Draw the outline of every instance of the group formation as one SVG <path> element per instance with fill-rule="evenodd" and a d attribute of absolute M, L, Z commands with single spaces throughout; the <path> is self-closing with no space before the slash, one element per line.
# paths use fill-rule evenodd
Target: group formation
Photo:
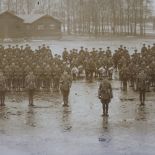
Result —
<path fill-rule="evenodd" d="M 0 46 L 0 87 L 1 105 L 4 105 L 5 93 L 7 91 L 24 91 L 29 90 L 30 102 L 29 100 L 30 105 L 34 105 L 32 100 L 34 91 L 50 91 L 57 92 L 62 89 L 62 83 L 65 83 L 66 80 L 69 86 L 64 86 L 64 90 L 71 86 L 72 80 L 77 80 L 82 77 L 91 82 L 94 80 L 102 80 L 108 77 L 109 81 L 113 79 L 113 72 L 119 72 L 119 79 L 122 84 L 122 90 L 127 92 L 127 85 L 130 84 L 134 91 L 140 91 L 140 97 L 141 105 L 144 105 L 145 97 L 145 92 L 152 90 L 151 87 L 155 87 L 155 44 L 151 46 L 150 45 L 146 46 L 144 43 L 140 51 L 135 50 L 132 55 L 122 44 L 118 49 L 112 52 L 109 46 L 105 51 L 101 48 L 98 49 L 92 48 L 92 50 L 88 50 L 88 48 L 81 47 L 80 51 L 76 49 L 69 50 L 65 48 L 61 55 L 57 54 L 53 55 L 53 54 L 49 46 L 43 45 L 38 47 L 36 50 L 32 50 L 30 46 L 27 44 L 24 46 L 14 46 L 8 45 L 8 47 Z M 67 106 L 67 98 L 65 102 Z M 67 94 L 70 92 L 68 90 Z"/>

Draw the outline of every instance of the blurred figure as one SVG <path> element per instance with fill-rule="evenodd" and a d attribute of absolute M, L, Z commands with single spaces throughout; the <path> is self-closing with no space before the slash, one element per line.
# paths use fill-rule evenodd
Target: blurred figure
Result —
<path fill-rule="evenodd" d="M 78 76 L 79 73 L 79 69 L 75 66 L 74 66 L 71 71 L 71 73 L 74 81 L 75 80 L 76 80 Z"/>
<path fill-rule="evenodd" d="M 35 84 L 36 80 L 36 78 L 34 74 L 32 73 L 34 72 L 30 72 L 26 77 L 26 85 L 28 90 L 29 102 L 29 106 L 34 106 L 33 102 L 33 98 L 36 86 L 36 82 Z"/>
<path fill-rule="evenodd" d="M 6 86 L 6 79 L 4 75 L 3 76 L 3 72 L 0 71 L 0 106 L 5 106 L 5 100 Z"/>
<path fill-rule="evenodd" d="M 145 104 L 145 97 L 147 82 L 147 77 L 144 70 L 142 70 L 139 74 L 137 79 L 138 85 L 139 95 L 141 104 L 139 105 L 144 106 Z"/>
<path fill-rule="evenodd" d="M 60 83 L 60 89 L 63 96 L 63 100 L 64 104 L 63 106 L 68 106 L 68 99 L 69 95 L 72 82 L 72 77 L 66 72 L 68 71 L 64 71 L 64 72 L 61 78 Z"/>
<path fill-rule="evenodd" d="M 98 97 L 100 100 L 102 104 L 103 108 L 103 116 L 109 116 L 108 113 L 109 107 L 109 103 L 110 103 L 112 98 L 113 98 L 112 90 L 112 86 L 111 86 L 110 82 L 109 82 L 107 77 L 104 77 L 103 81 L 101 82 L 98 90 Z"/>

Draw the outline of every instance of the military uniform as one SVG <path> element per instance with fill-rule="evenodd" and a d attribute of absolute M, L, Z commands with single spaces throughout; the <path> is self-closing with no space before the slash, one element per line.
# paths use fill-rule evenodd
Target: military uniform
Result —
<path fill-rule="evenodd" d="M 139 98 L 140 97 L 141 106 L 142 105 L 146 104 L 145 103 L 145 96 L 146 90 L 147 80 L 146 82 L 147 78 L 147 77 L 143 69 L 139 74 L 137 78 L 138 82 L 137 80 L 138 84 L 138 89 L 140 94 Z"/>
<path fill-rule="evenodd" d="M 103 116 L 108 116 L 108 114 L 109 104 L 113 96 L 112 93 L 112 87 L 109 81 L 105 79 L 100 83 L 100 85 L 98 91 L 98 96 L 101 101 L 103 108 Z"/>
<path fill-rule="evenodd" d="M 56 65 L 53 69 L 53 90 L 54 92 L 58 92 L 59 91 L 59 87 L 61 75 L 61 70 L 60 66 Z"/>
<path fill-rule="evenodd" d="M 28 91 L 29 101 L 29 106 L 33 106 L 33 98 L 36 87 L 36 78 L 34 74 L 32 73 L 34 72 L 30 72 L 26 77 L 26 86 Z"/>
<path fill-rule="evenodd" d="M 63 96 L 64 106 L 68 106 L 68 99 L 71 86 L 72 82 L 72 78 L 69 74 L 68 75 L 66 71 L 61 77 L 60 84 L 60 89 Z"/>
<path fill-rule="evenodd" d="M 5 106 L 5 100 L 6 86 L 6 79 L 2 72 L 0 72 L 0 106 Z"/>

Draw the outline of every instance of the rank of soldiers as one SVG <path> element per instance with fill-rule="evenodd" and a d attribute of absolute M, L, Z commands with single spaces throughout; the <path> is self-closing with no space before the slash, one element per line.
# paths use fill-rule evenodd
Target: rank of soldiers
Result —
<path fill-rule="evenodd" d="M 155 87 L 155 44 L 151 47 L 150 45 L 146 46 L 144 43 L 140 51 L 135 50 L 133 54 L 130 54 L 126 47 L 121 46 L 113 52 L 112 52 L 108 46 L 106 50 L 101 49 L 103 48 L 89 50 L 83 47 L 79 50 L 73 49 L 69 51 L 65 48 L 61 56 L 57 54 L 53 55 L 50 47 L 45 45 L 39 46 L 37 50 L 32 50 L 30 46 L 27 44 L 24 46 L 14 46 L 8 45 L 8 47 L 0 46 L 0 86 L 1 106 L 5 105 L 5 93 L 8 91 L 29 91 L 29 104 L 33 106 L 33 97 L 34 91 L 49 91 L 53 90 L 55 92 L 66 90 L 61 94 L 65 94 L 69 95 L 69 88 L 71 87 L 72 79 L 77 80 L 84 76 L 86 80 L 91 82 L 95 79 L 103 80 L 106 76 L 111 81 L 113 76 L 114 71 L 119 73 L 119 79 L 121 82 L 123 91 L 127 91 L 128 83 L 132 87 L 134 91 L 140 91 L 140 97 L 141 105 L 144 105 L 145 99 L 145 92 L 150 91 L 150 87 Z M 68 98 L 64 97 L 65 101 L 64 105 L 68 105 Z M 62 86 L 65 85 L 67 80 L 68 86 Z"/>

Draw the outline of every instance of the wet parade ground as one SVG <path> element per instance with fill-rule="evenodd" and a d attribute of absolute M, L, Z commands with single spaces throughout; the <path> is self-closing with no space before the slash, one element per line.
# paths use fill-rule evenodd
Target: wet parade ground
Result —
<path fill-rule="evenodd" d="M 114 155 L 155 155 L 155 91 L 146 94 L 146 103 L 145 107 L 140 107 L 139 96 L 138 92 L 134 92 L 129 86 L 127 92 L 123 92 L 121 89 L 121 84 L 114 75 L 114 80 L 111 81 L 113 90 L 113 98 L 110 104 L 109 113 L 109 117 L 102 118 L 102 106 L 98 97 L 98 93 L 99 81 L 96 80 L 92 83 L 88 83 L 87 81 L 83 80 L 74 81 L 70 92 L 69 103 L 70 107 L 62 107 L 62 96 L 60 93 L 46 92 L 38 92 L 35 94 L 34 101 L 35 107 L 28 107 L 28 95 L 24 92 L 18 92 L 12 93 L 10 92 L 6 94 L 6 107 L 0 108 L 0 155 L 107 155 L 105 154 Z M 53 55 L 56 53 L 61 54 L 65 46 L 68 50 L 75 48 L 79 49 L 81 45 L 89 49 L 101 47 L 105 49 L 109 45 L 112 51 L 112 52 L 122 44 L 127 47 L 127 48 L 131 54 L 136 49 L 140 50 L 142 44 L 151 45 L 154 43 L 154 39 L 138 39 L 130 37 L 130 38 L 122 40 L 93 41 L 81 39 L 77 40 L 71 38 L 67 40 L 53 41 L 39 41 L 25 42 L 18 45 L 30 44 L 33 49 L 44 43 L 52 48 Z M 12 43 L 11 45 L 16 45 L 16 43 Z M 8 42 L 3 45 L 7 46 Z"/>
<path fill-rule="evenodd" d="M 113 95 L 114 97 L 110 105 L 109 118 L 105 117 L 106 118 L 101 117 L 102 111 L 102 107 L 100 102 L 97 97 L 99 82 L 95 80 L 93 83 L 89 83 L 84 80 L 77 81 L 74 81 L 71 90 L 69 102 L 70 107 L 62 107 L 62 98 L 60 93 L 44 92 L 36 92 L 34 101 L 36 107 L 29 107 L 27 94 L 23 92 L 21 93 L 7 93 L 6 102 L 6 107 L 0 108 L 0 155 L 79 155 L 102 155 L 106 154 L 125 155 L 155 155 L 155 107 L 154 103 L 155 99 L 154 92 L 147 94 L 145 107 L 140 107 L 139 97 L 137 92 L 135 92 L 130 88 L 128 88 L 128 92 L 122 92 L 120 82 L 116 80 L 111 81 L 113 89 Z"/>

